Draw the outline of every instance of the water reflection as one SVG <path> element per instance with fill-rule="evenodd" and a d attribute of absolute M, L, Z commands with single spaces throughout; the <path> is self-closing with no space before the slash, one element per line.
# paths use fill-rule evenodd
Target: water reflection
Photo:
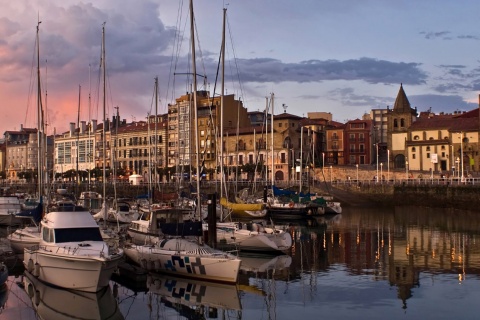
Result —
<path fill-rule="evenodd" d="M 237 286 L 229 286 L 150 274 L 143 279 L 138 271 L 132 272 L 135 286 L 129 287 L 123 274 L 118 284 L 117 303 L 122 315 L 127 319 L 201 318 L 206 319 L 220 318 L 239 319 L 288 319 L 298 317 L 306 319 L 316 319 L 320 313 L 322 317 L 383 319 L 387 313 L 390 319 L 405 319 L 406 314 L 414 318 L 476 318 L 479 309 L 477 300 L 480 295 L 480 220 L 475 213 L 423 208 L 346 208 L 341 215 L 323 217 L 277 226 L 291 232 L 294 244 L 291 250 L 284 255 L 241 255 L 242 265 Z M 6 303 L 6 312 L 16 296 L 10 294 Z"/>
<path fill-rule="evenodd" d="M 96 293 L 91 293 L 64 289 L 48 285 L 40 281 L 28 272 L 24 271 L 23 284 L 25 291 L 31 299 L 33 308 L 36 310 L 37 316 L 41 319 L 125 319 L 119 309 L 116 301 L 109 286 L 106 287 Z"/>

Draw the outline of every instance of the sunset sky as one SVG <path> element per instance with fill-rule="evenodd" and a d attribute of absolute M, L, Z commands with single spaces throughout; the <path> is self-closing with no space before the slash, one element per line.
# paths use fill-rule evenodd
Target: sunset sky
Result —
<path fill-rule="evenodd" d="M 197 73 L 207 75 L 207 87 L 198 87 L 213 91 L 221 43 L 223 7 L 227 7 L 226 64 L 226 91 L 242 98 L 249 111 L 265 109 L 265 96 L 275 93 L 275 114 L 283 112 L 282 105 L 288 106 L 287 112 L 301 116 L 313 111 L 332 112 L 334 120 L 342 122 L 360 117 L 371 109 L 392 106 L 401 83 L 413 107 L 434 112 L 466 111 L 478 107 L 480 71 L 479 65 L 480 31 L 478 24 L 479 1 L 424 0 L 420 1 L 349 0 L 335 1 L 313 0 L 231 0 L 227 2 L 215 0 L 194 0 L 197 35 Z M 37 23 L 40 19 L 40 50 L 42 91 L 49 133 L 66 131 L 70 122 L 76 122 L 79 106 L 81 120 L 102 119 L 100 71 L 102 24 L 106 22 L 107 112 L 111 118 L 115 107 L 119 108 L 121 119 L 144 120 L 149 112 L 154 113 L 153 98 L 154 77 L 159 77 L 160 95 L 159 113 L 165 113 L 168 104 L 190 88 L 191 78 L 184 74 L 191 72 L 189 53 L 190 37 L 188 0 L 129 1 L 125 0 L 83 1 L 24 0 L 14 1 L 0 0 L 0 100 L 1 106 L 0 131 L 17 130 L 21 127 L 36 127 L 36 69 L 35 42 Z"/>

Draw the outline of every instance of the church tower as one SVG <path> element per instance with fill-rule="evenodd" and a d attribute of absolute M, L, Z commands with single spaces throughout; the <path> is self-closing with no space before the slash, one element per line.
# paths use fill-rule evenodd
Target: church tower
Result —
<path fill-rule="evenodd" d="M 407 156 L 405 153 L 405 146 L 399 148 L 400 141 L 396 141 L 395 138 L 403 137 L 404 143 L 408 138 L 407 136 L 409 127 L 416 121 L 418 115 L 416 109 L 412 108 L 403 88 L 402 83 L 398 93 L 392 110 L 387 113 L 387 125 L 388 139 L 387 144 L 388 148 L 391 152 L 391 158 L 388 160 L 394 162 L 394 167 L 397 168 L 405 167 L 405 161 Z"/>

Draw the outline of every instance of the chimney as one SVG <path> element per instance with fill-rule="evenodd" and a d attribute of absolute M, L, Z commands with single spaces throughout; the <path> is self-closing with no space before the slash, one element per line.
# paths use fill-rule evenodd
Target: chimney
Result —
<path fill-rule="evenodd" d="M 92 120 L 92 128 L 93 134 L 97 129 L 97 120 Z"/>
<path fill-rule="evenodd" d="M 23 131 L 23 124 L 20 124 L 20 131 Z M 479 98 L 480 100 L 480 97 Z"/>
<path fill-rule="evenodd" d="M 74 136 L 75 127 L 75 123 L 73 122 L 71 122 L 70 125 L 70 137 Z"/>
<path fill-rule="evenodd" d="M 80 132 L 82 134 L 84 134 L 86 131 L 86 121 L 81 121 Z"/>

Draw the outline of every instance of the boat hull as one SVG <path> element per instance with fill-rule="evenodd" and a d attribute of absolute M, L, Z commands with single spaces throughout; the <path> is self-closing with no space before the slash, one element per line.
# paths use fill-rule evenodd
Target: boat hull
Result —
<path fill-rule="evenodd" d="M 290 249 L 292 245 L 292 238 L 289 232 L 280 232 L 272 231 L 268 233 L 266 232 L 250 230 L 242 224 L 242 229 L 238 229 L 235 225 L 217 223 L 217 240 L 220 245 L 224 244 L 230 246 L 234 246 L 242 251 L 269 252 L 281 252 Z"/>
<path fill-rule="evenodd" d="M 16 254 L 23 254 L 25 249 L 27 249 L 39 244 L 40 240 L 40 233 L 37 227 L 24 227 L 26 228 L 18 229 L 6 237 L 9 241 L 12 249 Z"/>
<path fill-rule="evenodd" d="M 54 252 L 46 247 L 40 247 L 25 249 L 23 263 L 26 270 L 37 276 L 39 280 L 63 288 L 88 292 L 96 292 L 109 285 L 110 278 L 120 262 L 123 258 L 122 252 L 107 258 L 99 256 L 75 255 L 73 247 L 70 253 L 67 248 L 63 248 L 63 253 L 59 252 L 62 248 Z"/>
<path fill-rule="evenodd" d="M 268 212 L 267 211 L 264 204 L 260 203 L 236 203 L 230 202 L 225 198 L 220 198 L 220 205 L 230 211 L 232 217 L 237 218 L 262 218 L 266 216 Z"/>
<path fill-rule="evenodd" d="M 225 253 L 214 255 L 207 255 L 189 253 L 177 252 L 170 250 L 163 250 L 153 245 L 149 245 L 137 246 L 133 245 L 124 248 L 126 256 L 137 264 L 149 271 L 160 272 L 176 276 L 180 276 L 203 280 L 215 281 L 225 283 L 236 283 L 241 261 Z"/>

